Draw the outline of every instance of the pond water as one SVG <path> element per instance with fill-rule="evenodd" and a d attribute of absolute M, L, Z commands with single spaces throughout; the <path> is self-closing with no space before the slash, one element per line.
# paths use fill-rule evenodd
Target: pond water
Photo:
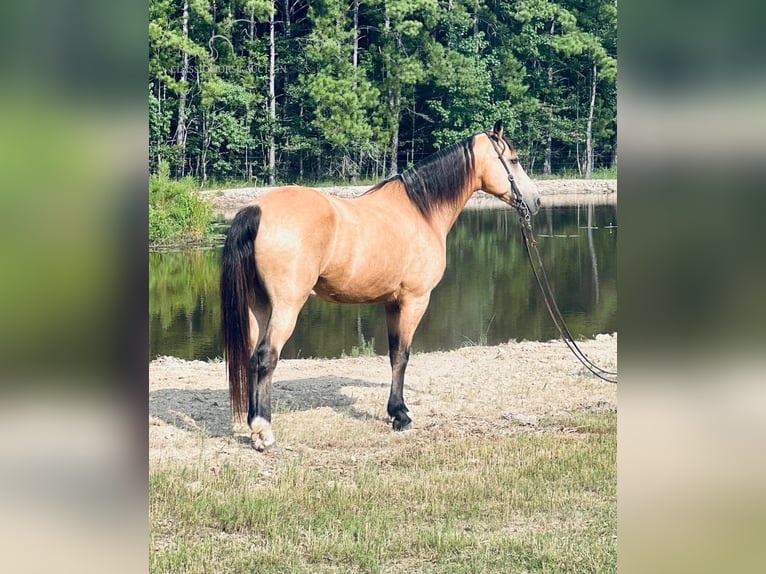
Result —
<path fill-rule="evenodd" d="M 518 216 L 509 209 L 465 211 L 461 214 L 447 240 L 447 269 L 441 282 L 432 293 L 431 303 L 415 335 L 413 351 L 447 350 L 474 344 L 495 345 L 512 339 L 545 341 L 558 337 L 534 279 L 519 236 Z M 586 337 L 617 331 L 617 206 L 580 206 L 543 208 L 533 220 L 539 249 L 558 304 L 574 337 Z M 167 354 L 186 359 L 209 359 L 223 356 L 218 291 L 220 248 L 150 253 L 150 358 Z M 387 337 L 383 310 L 381 306 L 337 305 L 310 298 L 300 314 L 295 332 L 286 345 L 281 357 L 338 357 L 372 345 L 377 354 L 387 354 Z"/>

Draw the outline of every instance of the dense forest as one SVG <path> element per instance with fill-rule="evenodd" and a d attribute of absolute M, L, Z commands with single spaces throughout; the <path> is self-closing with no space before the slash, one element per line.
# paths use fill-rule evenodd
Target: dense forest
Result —
<path fill-rule="evenodd" d="M 595 168 L 616 166 L 616 54 L 617 0 L 371 0 L 276 0 L 150 0 L 149 47 L 149 80 L 150 170 L 157 173 L 161 161 L 170 165 L 172 177 L 192 176 L 203 184 L 213 181 L 241 181 L 256 185 L 290 182 L 378 180 L 403 170 L 443 146 L 490 127 L 501 117 L 529 174 L 569 173 L 589 178 Z"/>

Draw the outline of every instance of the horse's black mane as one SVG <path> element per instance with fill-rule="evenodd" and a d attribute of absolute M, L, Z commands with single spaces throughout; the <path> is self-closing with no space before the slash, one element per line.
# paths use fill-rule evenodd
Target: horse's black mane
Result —
<path fill-rule="evenodd" d="M 395 180 L 401 180 L 408 196 L 424 217 L 429 217 L 435 208 L 442 205 L 455 206 L 461 198 L 467 180 L 473 177 L 475 162 L 473 147 L 474 135 L 467 139 L 442 149 L 421 161 L 411 168 L 378 184 L 365 193 L 370 193 Z"/>

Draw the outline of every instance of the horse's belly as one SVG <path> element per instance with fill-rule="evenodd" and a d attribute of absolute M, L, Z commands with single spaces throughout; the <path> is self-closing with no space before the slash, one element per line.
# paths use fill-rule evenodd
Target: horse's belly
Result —
<path fill-rule="evenodd" d="M 352 281 L 342 284 L 333 282 L 324 277 L 320 277 L 312 290 L 312 294 L 328 302 L 355 304 L 370 304 L 390 301 L 396 298 L 398 287 L 388 284 L 377 284 L 365 282 L 358 284 Z"/>

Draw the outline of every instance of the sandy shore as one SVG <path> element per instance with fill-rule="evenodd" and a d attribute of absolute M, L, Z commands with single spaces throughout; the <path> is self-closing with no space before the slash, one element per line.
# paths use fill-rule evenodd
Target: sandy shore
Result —
<path fill-rule="evenodd" d="M 617 180 L 613 179 L 590 180 L 574 179 L 556 179 L 552 180 L 535 180 L 542 197 L 543 205 L 555 206 L 593 203 L 598 205 L 607 204 L 615 204 L 617 200 Z M 226 220 L 231 220 L 239 209 L 249 204 L 258 197 L 274 189 L 270 187 L 251 187 L 232 189 L 208 190 L 200 192 L 200 196 L 212 204 L 218 216 Z M 493 197 L 483 192 L 477 192 L 467 204 L 466 209 L 510 208 Z M 318 188 L 319 190 L 334 196 L 352 198 L 365 192 L 370 186 L 337 186 Z"/>
<path fill-rule="evenodd" d="M 518 432 L 543 432 L 544 421 L 590 410 L 617 410 L 617 388 L 592 376 L 578 363 L 561 341 L 539 342 L 522 341 L 489 347 L 468 347 L 446 352 L 418 353 L 410 358 L 405 388 L 405 399 L 413 415 L 415 428 L 406 439 L 436 441 L 456 435 L 490 437 Z M 281 360 L 274 375 L 273 404 L 273 426 L 280 448 L 321 460 L 328 453 L 361 460 L 378 455 L 384 457 L 393 442 L 405 439 L 391 429 L 386 409 L 391 374 L 387 355 L 361 358 Z M 232 423 L 224 364 L 220 362 L 187 361 L 163 356 L 151 362 L 149 372 L 149 441 L 150 465 L 194 464 L 202 460 L 218 465 L 229 460 L 262 466 L 264 458 L 251 448 L 249 433 L 243 425 Z M 579 344 L 590 360 L 609 370 L 617 370 L 617 335 L 603 335 Z"/>

